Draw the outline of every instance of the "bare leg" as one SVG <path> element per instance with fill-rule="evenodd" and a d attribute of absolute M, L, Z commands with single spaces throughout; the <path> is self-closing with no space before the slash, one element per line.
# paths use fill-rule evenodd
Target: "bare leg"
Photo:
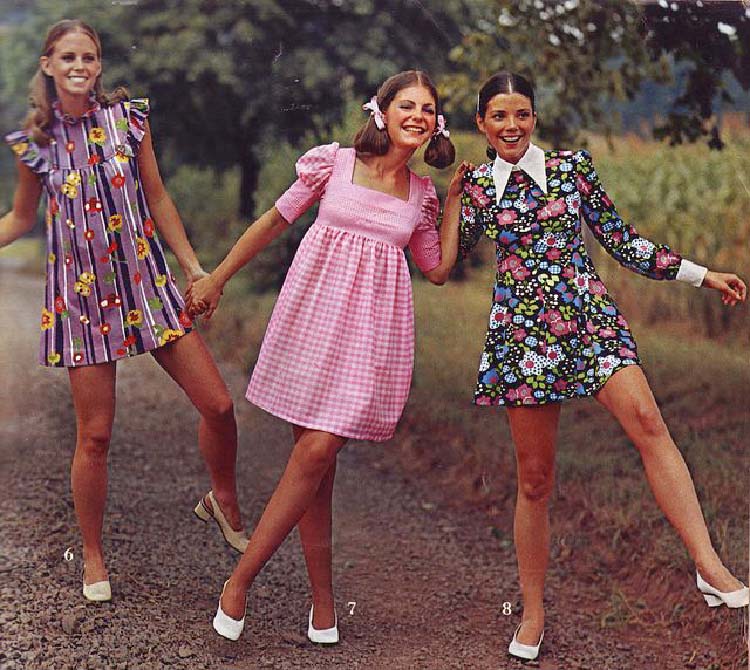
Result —
<path fill-rule="evenodd" d="M 726 569 L 713 548 L 689 471 L 664 422 L 647 381 L 639 366 L 630 366 L 616 372 L 599 392 L 596 397 L 617 419 L 640 453 L 648 482 L 659 506 L 678 533 L 701 574 L 710 584 L 722 591 L 733 591 L 741 588 L 741 583 Z"/>
<path fill-rule="evenodd" d="M 107 494 L 107 459 L 115 410 L 115 395 L 116 363 L 99 364 L 68 369 L 71 389 L 76 416 L 77 431 L 76 448 L 71 467 L 71 487 L 83 545 L 82 549 L 85 568 L 84 580 L 89 584 L 108 579 L 103 555 L 102 540 L 103 518 Z"/>
<path fill-rule="evenodd" d="M 314 497 L 298 524 L 298 528 L 303 549 L 312 590 L 313 606 L 313 624 L 316 629 L 326 629 L 335 626 L 335 611 L 332 578 L 332 502 L 336 463 L 335 459 L 326 472 Z M 299 440 L 304 429 L 294 425 L 295 441 Z"/>
<path fill-rule="evenodd" d="M 514 537 L 523 602 L 522 625 L 517 637 L 521 644 L 537 645 L 544 626 L 544 614 L 543 597 L 545 578 L 549 560 L 550 542 L 549 512 L 548 505 L 554 482 L 555 445 L 561 407 L 559 402 L 537 407 L 520 407 L 508 409 L 511 431 L 516 451 L 518 487 L 514 524 Z"/>
<path fill-rule="evenodd" d="M 236 481 L 237 430 L 232 399 L 226 386 L 205 344 L 197 330 L 192 332 L 165 346 L 156 349 L 153 354 L 157 361 L 185 392 L 200 414 L 198 433 L 198 444 L 209 471 L 212 489 L 224 515 L 235 530 L 243 528 L 237 498 Z M 204 499 L 205 504 L 210 508 L 209 499 Z"/>
<path fill-rule="evenodd" d="M 295 445 L 285 470 L 249 541 L 247 548 L 226 586 L 222 600 L 222 608 L 226 614 L 239 620 L 244 614 L 246 592 L 259 572 L 305 513 L 314 500 L 324 478 L 334 462 L 338 452 L 346 442 L 346 438 L 319 431 L 304 428 Z"/>

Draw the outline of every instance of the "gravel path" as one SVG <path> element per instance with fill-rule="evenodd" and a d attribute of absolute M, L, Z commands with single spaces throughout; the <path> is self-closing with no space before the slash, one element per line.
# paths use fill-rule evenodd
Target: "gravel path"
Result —
<path fill-rule="evenodd" d="M 158 670 L 162 668 L 208 670 L 364 668 L 371 670 L 423 670 L 523 668 L 504 651 L 520 616 L 514 557 L 508 534 L 493 533 L 486 517 L 438 505 L 425 484 L 373 467 L 373 451 L 384 447 L 358 443 L 346 448 L 340 457 L 335 496 L 334 570 L 342 643 L 331 649 L 316 648 L 306 642 L 307 584 L 302 554 L 294 532 L 261 574 L 250 596 L 245 634 L 237 644 L 219 638 L 210 626 L 220 588 L 236 560 L 214 529 L 196 521 L 191 511 L 208 482 L 196 445 L 196 414 L 180 391 L 147 355 L 118 366 L 118 411 L 110 458 L 110 491 L 105 523 L 105 546 L 115 599 L 109 604 L 86 604 L 80 593 L 80 548 L 68 479 L 74 440 L 74 422 L 66 373 L 36 366 L 38 308 L 43 282 L 0 267 L 0 312 L 5 326 L 0 351 L 0 462 L 5 499 L 0 517 L 0 637 L 0 666 L 3 670 L 68 669 Z M 737 617 L 737 656 L 720 663 L 714 650 L 727 641 L 712 639 L 712 628 L 676 632 L 639 627 L 599 628 L 602 604 L 596 597 L 607 576 L 578 576 L 559 564 L 550 571 L 548 629 L 540 661 L 526 665 L 550 670 L 662 670 L 738 668 L 742 618 L 739 613 L 716 612 L 717 617 Z M 242 399 L 247 374 L 225 366 L 222 371 L 234 394 L 240 428 L 239 480 L 241 504 L 248 523 L 257 519 L 285 463 L 290 447 L 289 432 L 282 422 L 257 410 Z M 511 602 L 513 614 L 503 615 L 502 602 Z M 703 606 L 696 592 L 694 606 Z"/>

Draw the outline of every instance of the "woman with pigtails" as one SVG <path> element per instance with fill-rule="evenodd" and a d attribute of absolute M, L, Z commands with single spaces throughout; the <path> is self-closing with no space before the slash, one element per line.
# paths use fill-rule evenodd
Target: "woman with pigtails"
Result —
<path fill-rule="evenodd" d="M 407 246 L 418 267 L 432 283 L 443 284 L 450 268 L 443 258 L 456 258 L 458 210 L 464 164 L 457 171 L 450 185 L 447 206 L 452 224 L 435 229 L 439 205 L 431 179 L 417 176 L 406 166 L 416 150 L 425 145 L 424 161 L 441 169 L 453 163 L 454 151 L 441 113 L 436 88 L 424 71 L 401 72 L 385 81 L 366 107 L 371 117 L 358 133 L 351 149 L 335 143 L 312 148 L 296 163 L 297 181 L 245 232 L 212 275 L 193 284 L 188 295 L 192 312 L 212 316 L 225 282 L 317 201 L 319 214 L 299 246 L 276 303 L 247 392 L 248 400 L 290 423 L 294 445 L 288 464 L 250 539 L 247 550 L 222 590 L 213 626 L 220 635 L 236 641 L 243 630 L 247 593 L 256 576 L 293 528 L 298 525 L 312 589 L 312 604 L 308 618 L 308 638 L 315 643 L 335 644 L 339 639 L 333 592 L 331 539 L 332 499 L 337 454 L 349 439 L 381 441 L 391 438 L 408 396 L 413 364 L 414 334 L 411 280 L 403 249 Z"/>

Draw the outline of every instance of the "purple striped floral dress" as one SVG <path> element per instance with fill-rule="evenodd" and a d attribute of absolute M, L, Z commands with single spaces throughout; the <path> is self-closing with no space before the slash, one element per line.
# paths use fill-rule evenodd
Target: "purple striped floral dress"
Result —
<path fill-rule="evenodd" d="M 137 155 L 149 110 L 148 99 L 134 99 L 103 107 L 92 97 L 90 109 L 80 118 L 68 117 L 55 106 L 55 120 L 49 132 L 52 138 L 48 146 L 39 146 L 22 130 L 5 136 L 17 157 L 39 176 L 47 196 L 46 231 L 47 242 L 46 289 L 42 310 L 40 364 L 55 367 L 70 367 L 103 363 L 153 350 L 187 333 L 192 325 L 167 263 L 139 181 Z"/>

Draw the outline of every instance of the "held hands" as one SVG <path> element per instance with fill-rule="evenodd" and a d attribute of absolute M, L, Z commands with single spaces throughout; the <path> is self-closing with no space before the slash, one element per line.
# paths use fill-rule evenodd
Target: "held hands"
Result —
<path fill-rule="evenodd" d="M 722 295 L 722 301 L 725 305 L 734 306 L 739 302 L 745 302 L 747 295 L 747 288 L 745 282 L 735 274 L 731 273 L 722 273 L 709 270 L 706 274 L 703 281 L 702 286 L 720 291 Z"/>
<path fill-rule="evenodd" d="M 186 291 L 187 305 L 188 314 L 192 317 L 203 315 L 206 322 L 210 319 L 217 307 L 223 291 L 223 287 L 218 284 L 213 276 L 204 272 L 205 276 L 190 283 Z"/>
<path fill-rule="evenodd" d="M 467 161 L 462 161 L 460 165 L 456 169 L 448 188 L 447 195 L 450 197 L 458 197 L 461 195 L 463 187 L 463 181 L 467 172 L 475 169 L 475 166 L 471 163 Z"/>

